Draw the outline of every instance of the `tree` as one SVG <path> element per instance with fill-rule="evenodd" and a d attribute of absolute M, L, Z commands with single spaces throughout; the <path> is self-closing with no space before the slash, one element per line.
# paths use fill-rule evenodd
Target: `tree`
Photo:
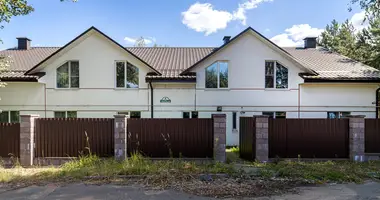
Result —
<path fill-rule="evenodd" d="M 366 11 L 366 19 L 370 19 L 374 17 L 379 17 L 380 15 L 380 1 L 378 0 L 350 0 L 351 2 L 351 4 L 359 4 L 360 7 Z M 352 11 L 352 9 L 353 8 L 349 7 L 349 10 Z"/>
<path fill-rule="evenodd" d="M 137 39 L 134 45 L 134 47 L 146 47 L 145 39 L 143 37 L 139 37 L 141 38 Z"/>

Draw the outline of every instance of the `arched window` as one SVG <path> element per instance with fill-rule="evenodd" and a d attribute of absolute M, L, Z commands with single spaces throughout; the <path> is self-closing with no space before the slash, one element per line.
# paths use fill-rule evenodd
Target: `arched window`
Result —
<path fill-rule="evenodd" d="M 79 88 L 79 61 L 69 61 L 57 68 L 56 73 L 57 71 L 57 76 L 56 80 L 57 88 Z"/>

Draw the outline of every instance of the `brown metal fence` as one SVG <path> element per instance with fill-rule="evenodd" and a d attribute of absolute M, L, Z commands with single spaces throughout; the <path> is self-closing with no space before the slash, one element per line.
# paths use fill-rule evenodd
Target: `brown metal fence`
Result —
<path fill-rule="evenodd" d="M 368 153 L 380 153 L 380 119 L 365 119 L 365 152 Z"/>
<path fill-rule="evenodd" d="M 302 158 L 348 158 L 349 146 L 349 119 L 269 119 L 269 157 L 273 158 L 277 157 L 288 158 L 296 158 L 300 156 Z"/>
<path fill-rule="evenodd" d="M 129 155 L 133 152 L 139 152 L 148 157 L 158 157 L 162 158 L 169 157 L 200 158 L 213 158 L 213 119 L 128 119 L 128 142 L 127 146 Z"/>
<path fill-rule="evenodd" d="M 69 118 L 70 119 L 54 118 L 36 119 L 35 139 L 36 143 L 35 157 L 77 157 L 82 154 L 88 154 L 90 149 L 92 154 L 102 157 L 109 157 L 114 155 L 114 119 L 96 118 L 79 118 L 75 119 Z"/>
<path fill-rule="evenodd" d="M 254 160 L 255 159 L 256 149 L 256 142 L 255 125 L 256 123 L 255 118 L 251 117 L 240 117 L 240 125 L 239 129 L 240 133 L 239 138 L 239 147 L 240 157 L 244 159 L 250 160 Z"/>
<path fill-rule="evenodd" d="M 0 123 L 0 157 L 19 157 L 20 149 L 19 144 L 20 146 L 20 123 Z"/>

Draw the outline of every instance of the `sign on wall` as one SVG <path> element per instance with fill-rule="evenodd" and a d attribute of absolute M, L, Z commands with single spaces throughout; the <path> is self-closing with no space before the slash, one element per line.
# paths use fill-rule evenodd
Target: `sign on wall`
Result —
<path fill-rule="evenodd" d="M 171 99 L 168 97 L 163 97 L 160 101 L 160 103 L 171 103 Z"/>

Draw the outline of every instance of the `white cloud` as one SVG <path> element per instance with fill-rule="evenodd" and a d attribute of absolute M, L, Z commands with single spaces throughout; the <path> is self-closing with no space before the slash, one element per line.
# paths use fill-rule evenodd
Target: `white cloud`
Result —
<path fill-rule="evenodd" d="M 182 12 L 182 23 L 186 25 L 189 28 L 194 30 L 198 32 L 203 32 L 208 35 L 215 33 L 219 30 L 225 29 L 227 27 L 228 23 L 234 20 L 239 20 L 244 25 L 246 25 L 246 21 L 247 19 L 246 15 L 246 11 L 252 9 L 257 8 L 260 3 L 272 1 L 274 0 L 249 0 L 244 3 L 238 5 L 237 11 L 230 12 L 222 10 L 218 10 L 214 9 L 212 4 L 208 3 L 204 3 L 202 4 L 198 2 L 190 6 L 187 11 Z"/>
<path fill-rule="evenodd" d="M 353 25 L 356 31 L 360 31 L 365 28 L 368 27 L 369 24 L 368 21 L 366 21 L 364 22 L 365 15 L 365 11 L 361 11 L 363 12 L 356 13 L 354 14 L 350 20 L 350 21 Z"/>
<path fill-rule="evenodd" d="M 137 38 L 125 37 L 124 40 L 127 44 L 135 44 L 136 42 L 139 38 Z M 153 43 L 157 41 L 156 40 L 154 37 L 146 37 L 145 39 L 144 37 L 145 44 L 147 44 L 148 45 Z"/>
<path fill-rule="evenodd" d="M 287 47 L 302 46 L 303 42 L 303 39 L 307 37 L 318 37 L 323 31 L 323 29 L 316 28 L 312 28 L 309 24 L 301 24 L 297 25 L 293 25 L 291 28 L 286 29 L 284 33 L 277 35 L 271 38 L 271 41 L 282 47 Z"/>
<path fill-rule="evenodd" d="M 251 10 L 257 8 L 259 4 L 265 2 L 270 2 L 274 0 L 249 0 L 245 2 L 241 4 L 240 3 L 238 9 L 233 13 L 234 19 L 239 20 L 240 20 L 243 25 L 246 25 L 246 21 L 247 17 L 246 16 L 246 12 L 247 10 Z"/>
<path fill-rule="evenodd" d="M 268 28 L 267 28 L 263 31 L 267 32 L 271 32 L 272 31 Z"/>

